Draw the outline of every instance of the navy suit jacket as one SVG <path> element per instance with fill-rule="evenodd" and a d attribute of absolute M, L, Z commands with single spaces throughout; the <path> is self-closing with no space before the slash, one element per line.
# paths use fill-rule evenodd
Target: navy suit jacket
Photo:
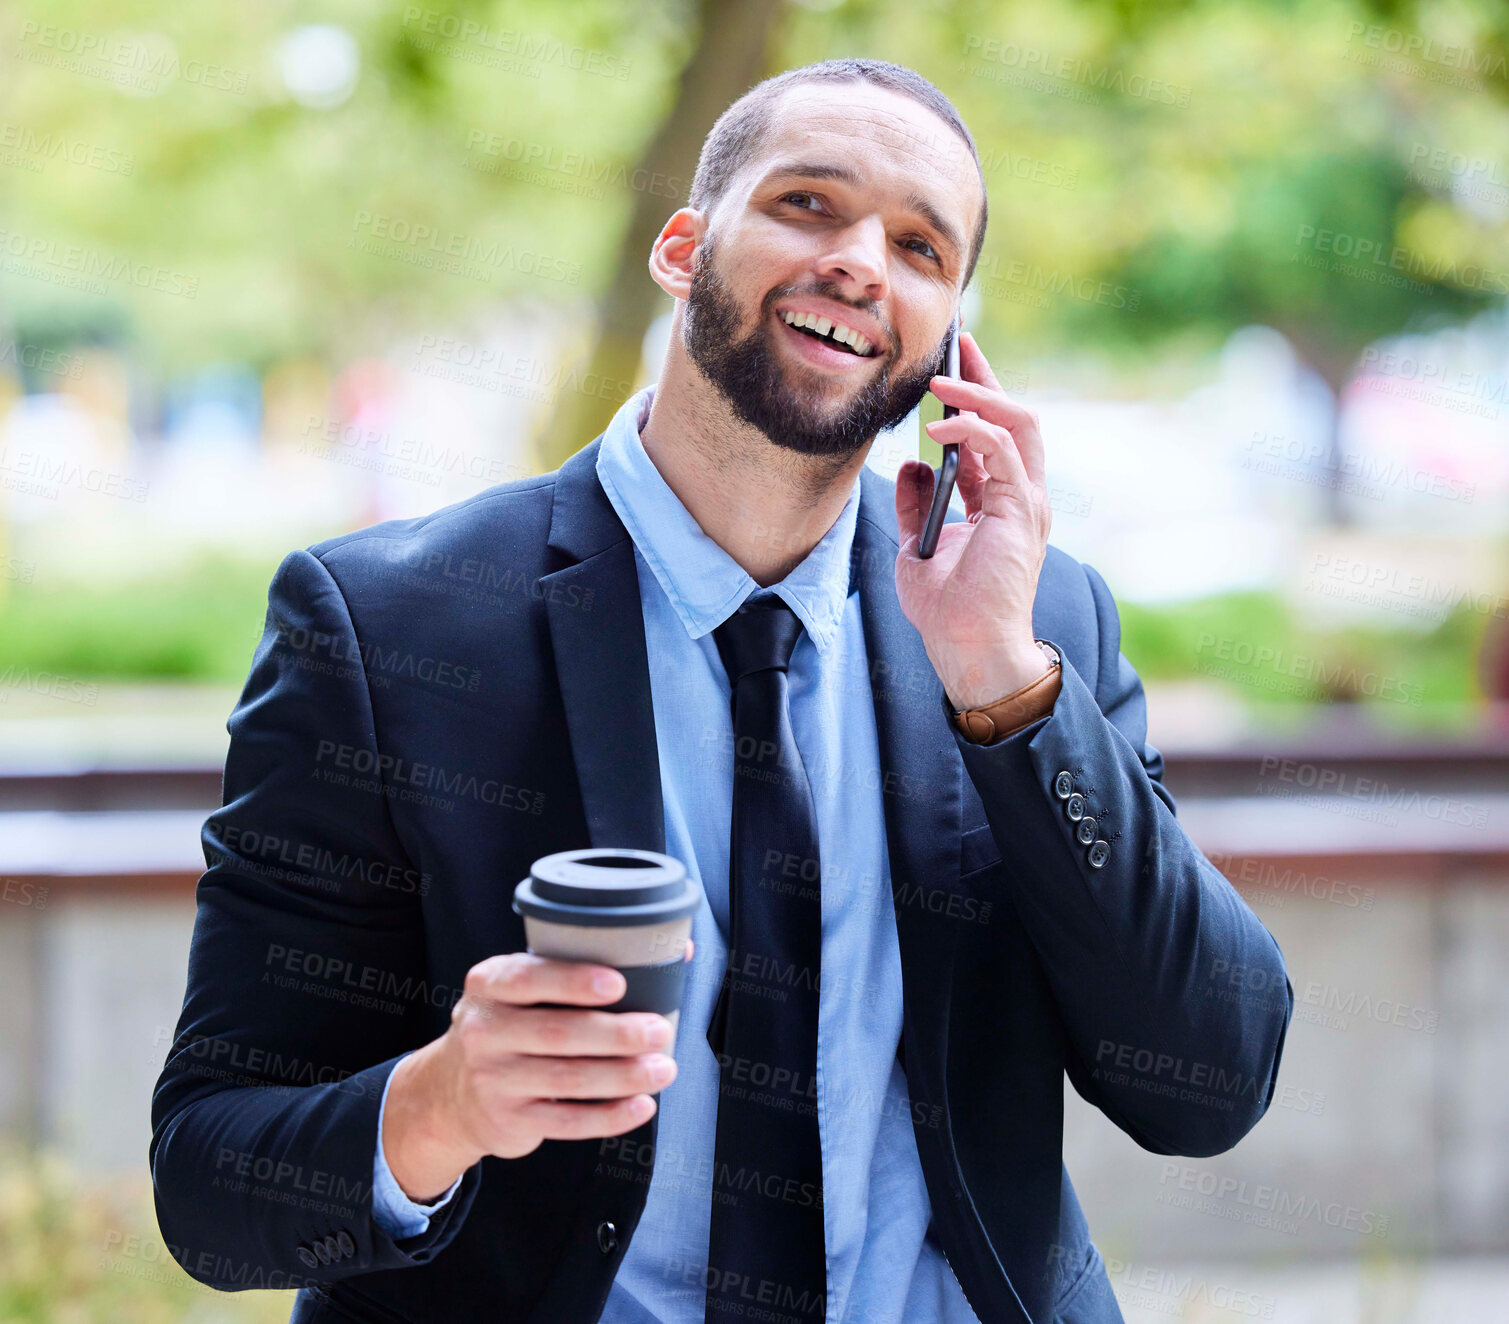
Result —
<path fill-rule="evenodd" d="M 294 1319 L 572 1324 L 596 1320 L 644 1205 L 658 1117 L 613 1143 L 548 1141 L 522 1159 L 482 1159 L 422 1236 L 394 1241 L 371 1218 L 372 1161 L 382 1089 L 398 1057 L 443 1033 L 472 964 L 526 946 L 511 892 L 538 856 L 586 845 L 664 849 L 660 781 L 633 545 L 595 477 L 598 439 L 553 473 L 491 489 L 424 518 L 386 523 L 289 554 L 271 585 L 267 626 L 232 718 L 222 807 L 208 818 L 184 1011 L 153 1097 L 150 1157 L 160 1227 L 176 1259 L 199 1281 L 226 1290 L 300 1287 Z M 1098 573 L 1050 546 L 1041 572 L 1033 626 L 1064 658 L 1053 714 L 993 746 L 972 745 L 948 723 L 941 685 L 896 596 L 894 483 L 865 468 L 853 552 L 870 665 L 905 1009 L 901 1051 L 937 1239 L 984 1324 L 1106 1324 L 1121 1317 L 1062 1162 L 1063 1077 L 1143 1148 L 1162 1154 L 1209 1156 L 1235 1145 L 1269 1107 L 1293 999 L 1281 954 L 1269 932 L 1183 831 L 1146 732 L 1144 690 L 1120 648 L 1115 602 Z M 1071 810 L 1093 818 L 1110 854 L 1095 868 Z"/>

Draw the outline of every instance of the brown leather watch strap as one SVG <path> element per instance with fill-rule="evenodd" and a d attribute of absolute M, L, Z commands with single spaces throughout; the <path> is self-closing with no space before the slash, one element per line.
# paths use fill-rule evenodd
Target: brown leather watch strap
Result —
<path fill-rule="evenodd" d="M 962 711 L 954 710 L 953 720 L 960 731 L 975 744 L 991 744 L 1022 729 L 1050 714 L 1058 696 L 1061 680 L 1061 665 L 1052 646 L 1036 640 L 1047 656 L 1051 654 L 1053 659 L 1046 673 L 1000 699 Z"/>

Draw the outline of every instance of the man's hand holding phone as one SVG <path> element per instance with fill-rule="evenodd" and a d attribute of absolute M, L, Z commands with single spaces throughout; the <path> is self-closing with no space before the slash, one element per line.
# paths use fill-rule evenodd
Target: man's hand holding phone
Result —
<path fill-rule="evenodd" d="M 643 1124 L 656 1110 L 652 1095 L 676 1078 L 671 1021 L 658 1013 L 593 1010 L 624 996 L 624 976 L 607 965 L 547 959 L 522 951 L 492 957 L 470 968 L 447 1033 L 397 1063 L 389 1087 L 380 1142 L 394 1179 L 410 1199 L 424 1203 L 438 1198 L 483 1155 L 514 1159 L 530 1153 L 545 1139 L 590 1139 L 622 1134 Z"/>
<path fill-rule="evenodd" d="M 955 709 L 984 705 L 1029 683 L 1045 671 L 1045 655 L 1034 643 L 1032 609 L 1052 519 L 1044 473 L 1044 448 L 1036 414 L 1008 398 L 971 333 L 959 336 L 961 378 L 934 376 L 929 388 L 944 404 L 958 407 L 960 414 L 927 424 L 928 435 L 941 444 L 960 443 L 957 481 L 969 522 L 943 525 L 934 556 L 922 559 L 916 551 L 935 486 L 932 468 L 919 460 L 907 460 L 897 477 L 896 506 L 901 545 L 896 565 L 896 583 L 901 609 L 916 629 Z"/>

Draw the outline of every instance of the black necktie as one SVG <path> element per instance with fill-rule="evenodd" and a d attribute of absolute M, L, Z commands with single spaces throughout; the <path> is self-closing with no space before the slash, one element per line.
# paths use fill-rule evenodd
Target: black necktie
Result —
<path fill-rule="evenodd" d="M 825 1317 L 826 1271 L 820 1136 L 816 1086 L 821 924 L 817 825 L 808 780 L 794 740 L 789 714 L 787 669 L 802 623 L 779 597 L 750 600 L 713 633 L 733 691 L 734 777 L 729 880 L 729 962 L 706 1036 L 721 1066 L 704 1320 L 720 1324 L 763 1306 L 775 1318 L 819 1322 Z"/>

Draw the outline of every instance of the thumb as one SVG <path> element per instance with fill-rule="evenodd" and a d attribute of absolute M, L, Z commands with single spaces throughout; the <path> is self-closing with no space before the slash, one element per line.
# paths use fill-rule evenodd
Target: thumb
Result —
<path fill-rule="evenodd" d="M 898 533 L 904 553 L 910 540 L 920 541 L 926 510 L 930 507 L 936 478 L 932 467 L 918 460 L 910 459 L 903 463 L 896 482 L 896 506 Z"/>

